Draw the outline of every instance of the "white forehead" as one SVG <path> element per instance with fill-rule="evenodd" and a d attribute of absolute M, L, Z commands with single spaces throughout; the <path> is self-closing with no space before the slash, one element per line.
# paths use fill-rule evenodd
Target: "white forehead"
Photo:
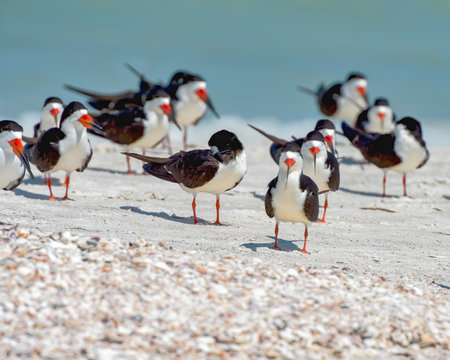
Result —
<path fill-rule="evenodd" d="M 43 107 L 42 111 L 49 111 L 54 108 L 61 109 L 63 109 L 63 105 L 59 103 L 55 102 L 50 102 Z"/>
<path fill-rule="evenodd" d="M 332 129 L 322 129 L 318 131 L 325 137 L 326 136 L 330 136 L 334 137 L 334 133 L 336 132 Z"/>
<path fill-rule="evenodd" d="M 17 139 L 22 139 L 22 132 L 12 131 L 5 131 L 0 133 L 0 139 L 3 141 L 9 141 L 19 138 Z"/>
<path fill-rule="evenodd" d="M 194 81 L 190 82 L 179 87 L 193 92 L 196 91 L 200 89 L 206 89 L 206 82 L 204 81 Z"/>

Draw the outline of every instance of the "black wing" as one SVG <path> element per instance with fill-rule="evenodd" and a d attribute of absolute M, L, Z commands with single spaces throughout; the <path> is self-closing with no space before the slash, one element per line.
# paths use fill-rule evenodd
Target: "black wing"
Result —
<path fill-rule="evenodd" d="M 83 172 L 87 167 L 92 157 L 93 153 L 91 145 L 89 140 L 88 139 L 90 150 L 90 152 L 86 158 L 84 162 L 80 168 L 76 169 L 76 171 L 81 172 Z"/>
<path fill-rule="evenodd" d="M 307 176 L 302 174 L 300 177 L 300 189 L 307 192 L 304 207 L 304 212 L 306 217 L 311 221 L 317 221 L 319 212 L 318 187 L 312 179 Z"/>
<path fill-rule="evenodd" d="M 330 170 L 331 172 L 330 177 L 328 181 L 328 185 L 331 191 L 336 191 L 339 189 L 340 179 L 340 173 L 338 160 L 336 158 L 331 152 L 328 152 L 328 155 L 326 161 L 326 165 Z"/>
<path fill-rule="evenodd" d="M 31 148 L 31 154 L 33 162 L 41 172 L 46 172 L 50 170 L 55 166 L 58 161 L 60 157 L 59 150 L 59 143 L 65 136 L 64 132 L 58 128 L 53 128 L 48 130 L 40 136 L 36 144 Z"/>
<path fill-rule="evenodd" d="M 272 179 L 270 183 L 268 185 L 268 189 L 266 193 L 265 200 L 265 210 L 267 215 L 271 218 L 275 217 L 274 216 L 274 210 L 272 204 L 272 195 L 271 193 L 272 189 L 276 187 L 278 181 L 278 177 L 277 177 L 273 179 Z"/>
<path fill-rule="evenodd" d="M 327 89 L 322 85 L 317 92 L 318 96 L 317 97 L 319 107 L 323 114 L 327 116 L 332 116 L 336 112 L 337 108 L 336 95 L 340 96 L 341 84 L 336 84 Z"/>
<path fill-rule="evenodd" d="M 355 125 L 355 128 L 361 130 L 361 131 L 365 131 L 364 125 L 368 122 L 368 113 L 369 109 L 366 109 L 359 114 Z"/>
<path fill-rule="evenodd" d="M 165 166 L 167 170 L 177 182 L 189 188 L 195 188 L 203 185 L 210 181 L 215 175 L 219 167 L 219 161 L 215 158 L 210 150 L 193 150 L 188 152 L 178 153 L 170 157 L 171 161 L 166 164 Z"/>
<path fill-rule="evenodd" d="M 25 168 L 24 171 L 20 177 L 15 180 L 11 181 L 8 185 L 3 188 L 3 190 L 11 191 L 18 187 L 22 182 L 25 175 Z"/>
<path fill-rule="evenodd" d="M 142 110 L 135 108 L 137 109 L 124 110 L 117 112 L 105 113 L 95 116 L 94 116 L 97 121 L 103 128 L 103 134 L 100 134 L 92 130 L 88 132 L 99 136 L 104 137 L 118 144 L 127 145 L 136 141 L 141 138 L 144 132 L 143 119 L 146 117 Z"/>
<path fill-rule="evenodd" d="M 391 167 L 400 163 L 401 159 L 394 153 L 394 144 L 395 138 L 393 133 L 387 134 L 365 133 L 359 130 L 354 129 L 344 122 L 343 121 L 342 127 L 344 134 L 352 143 L 355 146 L 359 149 L 362 154 L 368 161 L 381 168 Z"/>

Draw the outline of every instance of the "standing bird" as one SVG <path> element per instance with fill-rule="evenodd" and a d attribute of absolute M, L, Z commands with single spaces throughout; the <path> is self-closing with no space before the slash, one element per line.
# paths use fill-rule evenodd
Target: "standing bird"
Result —
<path fill-rule="evenodd" d="M 301 222 L 305 224 L 304 239 L 304 244 L 301 253 L 309 253 L 306 249 L 306 244 L 308 233 L 308 223 L 317 221 L 319 208 L 318 195 L 318 188 L 311 178 L 303 174 L 302 170 L 303 166 L 303 161 L 300 152 L 300 148 L 298 144 L 291 142 L 283 146 L 280 156 L 278 176 L 271 181 L 268 185 L 268 189 L 265 198 L 265 206 L 266 214 L 271 218 L 275 217 L 276 221 L 275 230 L 275 243 L 274 248 L 279 249 L 277 242 L 279 227 L 279 222 Z"/>
<path fill-rule="evenodd" d="M 422 136 L 422 130 L 419 122 L 413 118 L 409 117 L 405 117 L 396 122 L 393 132 L 387 134 L 365 133 L 360 130 L 352 128 L 346 122 L 342 123 L 342 127 L 344 134 L 352 143 L 356 147 L 360 150 L 365 159 L 383 170 L 384 174 L 383 179 L 383 192 L 382 196 L 385 197 L 386 171 L 391 170 L 403 173 L 403 195 L 407 197 L 406 184 L 406 173 L 422 166 L 428 161 L 430 155 Z"/>
<path fill-rule="evenodd" d="M 325 218 L 328 205 L 328 191 L 336 191 L 339 189 L 340 179 L 339 164 L 336 158 L 327 148 L 324 138 L 319 131 L 311 131 L 305 138 L 301 146 L 301 154 L 303 158 L 303 173 L 311 178 L 317 185 L 320 193 L 325 193 L 324 211 L 322 219 L 318 222 L 325 222 Z"/>
<path fill-rule="evenodd" d="M 323 84 L 320 85 L 317 91 L 311 90 L 302 86 L 298 86 L 298 89 L 303 92 L 307 93 L 316 97 L 320 111 L 326 116 L 333 119 L 338 119 L 345 120 L 353 124 L 355 123 L 360 112 L 368 107 L 367 94 L 367 80 L 364 75 L 357 73 L 351 73 L 343 83 L 337 83 L 328 88 Z"/>
<path fill-rule="evenodd" d="M 197 124 L 204 116 L 208 107 L 212 111 L 217 118 L 220 118 L 212 103 L 206 90 L 207 83 L 201 76 L 183 71 L 177 71 L 172 77 L 169 84 L 166 88 L 166 90 L 172 98 L 175 116 L 180 126 L 184 128 L 183 145 L 185 151 L 187 148 L 187 130 L 189 126 Z"/>
<path fill-rule="evenodd" d="M 22 138 L 23 128 L 15 122 L 10 120 L 2 120 L 0 123 L 0 188 L 7 190 L 14 190 L 22 181 L 25 175 L 25 171 L 28 171 L 31 177 L 34 178 L 30 168 L 30 166 L 23 147 Z"/>
<path fill-rule="evenodd" d="M 34 137 L 36 138 L 49 129 L 55 127 L 59 127 L 60 120 L 64 107 L 64 105 L 61 99 L 57 97 L 50 97 L 45 100 L 43 107 L 41 111 L 41 121 L 34 126 Z"/>
<path fill-rule="evenodd" d="M 203 192 L 216 194 L 216 224 L 220 224 L 219 218 L 220 198 L 220 194 L 233 188 L 239 184 L 245 175 L 247 168 L 244 147 L 235 134 L 226 130 L 222 130 L 212 135 L 208 142 L 210 149 L 200 150 L 184 151 L 174 154 L 168 158 L 151 157 L 130 153 L 122 153 L 141 160 L 148 163 L 143 166 L 146 172 L 160 179 L 176 183 L 178 183 L 183 190 L 193 195 L 192 207 L 194 218 L 194 224 L 198 223 L 195 210 L 196 206 L 196 197 L 198 193 Z"/>
<path fill-rule="evenodd" d="M 361 112 L 358 116 L 355 126 L 355 128 L 363 131 L 367 133 L 389 133 L 394 130 L 395 122 L 395 116 L 391 108 L 390 108 L 388 100 L 384 98 L 377 98 L 372 106 Z"/>
<path fill-rule="evenodd" d="M 100 126 L 97 124 L 89 114 L 85 106 L 78 102 L 71 102 L 64 110 L 61 117 L 60 127 L 50 129 L 43 133 L 38 139 L 37 143 L 33 146 L 31 151 L 33 162 L 41 172 L 48 174 L 55 171 L 62 170 L 66 172 L 65 184 L 66 186 L 66 192 L 63 200 L 67 200 L 71 172 L 75 170 L 82 172 L 87 166 L 92 156 L 92 149 L 87 135 L 86 128 L 96 127 L 101 130 Z M 50 193 L 50 200 L 56 200 L 52 192 L 50 175 L 47 181 Z"/>
<path fill-rule="evenodd" d="M 115 143 L 126 146 L 129 148 L 137 147 L 142 148 L 144 153 L 146 148 L 152 148 L 167 136 L 169 128 L 169 118 L 179 127 L 175 119 L 172 115 L 172 108 L 170 104 L 170 97 L 160 86 L 156 86 L 147 92 L 144 104 L 142 108 L 138 107 L 117 111 L 112 111 L 93 116 L 101 126 L 104 132 L 99 133 L 94 130 L 89 129 L 88 132 L 93 134 L 110 140 Z M 132 174 L 130 166 L 129 157 L 127 157 L 128 174 Z"/>
<path fill-rule="evenodd" d="M 338 155 L 336 148 L 335 141 L 336 140 L 335 135 L 336 131 L 333 122 L 327 119 L 321 119 L 323 120 L 318 120 L 314 129 L 314 130 L 318 131 L 323 135 L 327 148 L 327 150 L 333 154 L 337 159 Z"/>

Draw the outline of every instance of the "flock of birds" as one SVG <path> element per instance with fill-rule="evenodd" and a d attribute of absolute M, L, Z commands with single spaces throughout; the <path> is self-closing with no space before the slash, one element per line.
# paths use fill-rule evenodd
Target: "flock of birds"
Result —
<path fill-rule="evenodd" d="M 206 90 L 206 82 L 201 76 L 184 71 L 175 72 L 167 85 L 153 83 L 131 66 L 125 65 L 140 78 L 139 90 L 113 94 L 101 94 L 66 85 L 69 89 L 89 97 L 88 103 L 99 112 L 90 115 L 87 108 L 79 102 L 72 102 L 65 106 L 59 97 L 51 97 L 46 100 L 42 109 L 40 122 L 35 126 L 33 137 L 23 136 L 23 127 L 11 120 L 0 121 L 0 187 L 13 191 L 22 181 L 27 170 L 33 178 L 30 161 L 44 174 L 44 181 L 48 186 L 51 200 L 56 200 L 52 192 L 51 173 L 62 170 L 66 172 L 64 200 L 68 199 L 71 172 L 85 170 L 92 156 L 92 149 L 88 136 L 88 132 L 129 148 L 142 148 L 142 154 L 124 152 L 130 173 L 129 156 L 144 161 L 143 171 L 165 181 L 176 183 L 185 191 L 193 195 L 192 206 L 194 223 L 198 223 L 196 213 L 196 195 L 201 192 L 216 194 L 216 224 L 219 224 L 220 195 L 238 185 L 247 171 L 244 146 L 235 134 L 227 130 L 216 132 L 208 141 L 209 149 L 178 152 L 168 157 L 145 156 L 145 150 L 164 142 L 171 153 L 168 131 L 171 123 L 184 131 L 183 144 L 186 151 L 188 127 L 196 124 L 203 118 L 208 108 L 219 118 Z M 281 139 L 249 124 L 252 128 L 271 140 L 270 155 L 279 167 L 278 175 L 269 183 L 265 199 L 265 209 L 268 216 L 276 219 L 274 248 L 279 248 L 277 242 L 280 222 L 300 222 L 305 225 L 303 253 L 307 253 L 308 224 L 319 220 L 319 195 L 324 194 L 324 211 L 320 222 L 324 222 L 328 205 L 328 191 L 338 191 L 340 182 L 339 163 L 336 147 L 336 132 L 344 135 L 361 153 L 366 160 L 383 170 L 383 196 L 385 196 L 386 171 L 391 170 L 403 173 L 403 189 L 406 197 L 406 173 L 424 165 L 429 157 L 419 122 L 411 117 L 405 117 L 397 121 L 386 99 L 378 97 L 370 107 L 367 98 L 367 79 L 361 74 L 353 73 L 343 82 L 327 87 L 321 84 L 316 91 L 299 86 L 299 90 L 314 96 L 321 111 L 327 118 L 318 121 L 314 129 L 304 137 L 287 140 Z M 342 133 L 336 131 L 333 120 L 342 120 Z M 24 148 L 22 140 L 28 143 Z"/>

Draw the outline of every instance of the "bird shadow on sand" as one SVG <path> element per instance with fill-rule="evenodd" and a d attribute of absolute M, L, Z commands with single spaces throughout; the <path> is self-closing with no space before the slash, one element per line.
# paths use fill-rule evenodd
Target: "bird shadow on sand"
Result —
<path fill-rule="evenodd" d="M 278 238 L 278 245 L 280 248 L 279 250 L 273 248 L 275 241 L 275 237 L 273 236 L 268 236 L 266 237 L 272 239 L 272 241 L 268 243 L 245 243 L 240 246 L 242 246 L 247 248 L 255 252 L 257 252 L 258 248 L 268 248 L 275 251 L 284 251 L 288 252 L 295 251 L 300 251 L 300 248 L 295 244 L 291 241 L 288 241 Z"/>
<path fill-rule="evenodd" d="M 49 199 L 49 195 L 37 194 L 29 192 L 19 188 L 18 188 L 13 191 L 16 195 L 25 197 L 31 199 L 43 200 L 47 200 Z"/>
<path fill-rule="evenodd" d="M 28 185 L 43 185 L 47 186 L 44 182 L 44 178 L 41 176 L 35 176 L 34 180 L 30 177 L 24 179 L 22 183 Z M 57 178 L 51 178 L 52 184 L 52 186 L 58 186 L 62 185 L 61 181 Z"/>
<path fill-rule="evenodd" d="M 254 191 L 253 192 L 252 190 L 251 195 L 254 197 L 260 200 L 265 201 L 265 195 L 263 195 L 259 194 Z"/>
<path fill-rule="evenodd" d="M 175 215 L 170 215 L 164 212 L 152 212 L 146 211 L 134 206 L 121 206 L 120 209 L 134 212 L 143 215 L 158 217 L 167 220 L 171 221 L 185 224 L 194 225 L 194 220 L 192 216 L 188 217 L 182 217 Z M 196 218 L 201 226 L 202 224 L 209 225 L 214 225 L 214 223 L 205 220 L 200 218 Z"/>
<path fill-rule="evenodd" d="M 349 189 L 344 187 L 340 187 L 339 190 L 347 193 L 355 194 L 365 196 L 373 197 L 377 197 L 382 198 L 382 195 L 379 193 L 370 192 L 360 191 Z M 386 194 L 385 198 L 400 198 L 399 196 L 387 195 Z"/>
<path fill-rule="evenodd" d="M 369 164 L 366 160 L 349 157 L 343 157 L 339 158 L 339 164 L 352 165 L 367 165 Z"/>
<path fill-rule="evenodd" d="M 90 167 L 86 170 L 90 170 L 98 172 L 104 172 L 113 174 L 117 174 L 128 175 L 128 171 L 114 170 L 106 168 Z M 142 172 L 133 172 L 132 176 L 133 175 L 142 175 Z"/>

